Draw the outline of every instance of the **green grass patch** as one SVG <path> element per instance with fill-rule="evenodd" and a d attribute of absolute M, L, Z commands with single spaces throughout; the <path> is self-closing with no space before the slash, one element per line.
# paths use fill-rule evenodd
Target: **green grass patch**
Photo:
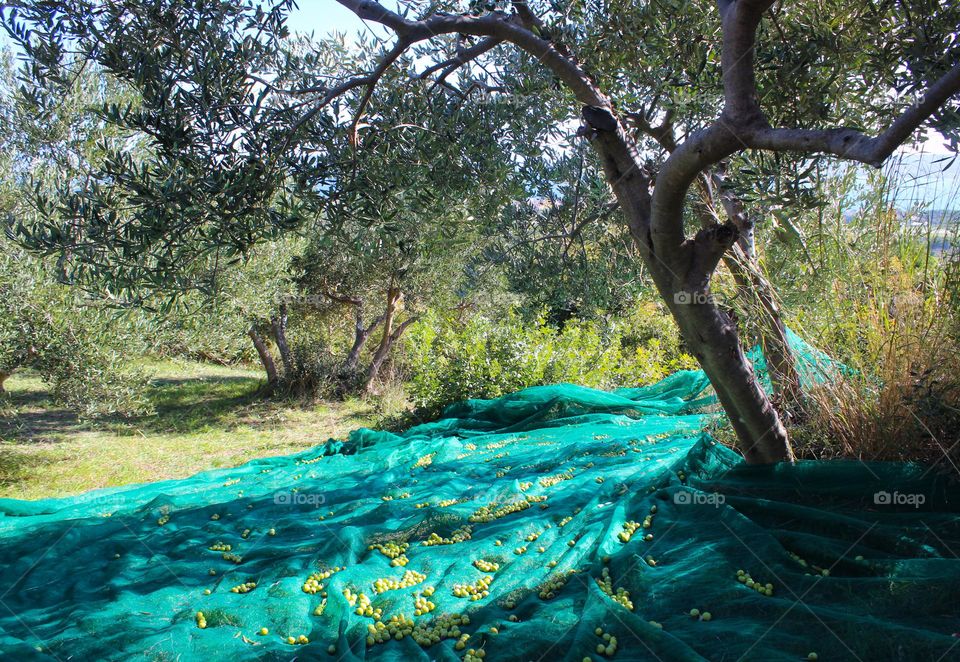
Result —
<path fill-rule="evenodd" d="M 378 417 L 373 403 L 357 400 L 342 402 L 270 402 L 259 398 L 260 374 L 253 370 L 181 361 L 150 361 L 142 365 L 153 376 L 148 394 L 156 413 L 134 419 L 82 421 L 73 413 L 54 404 L 43 381 L 29 371 L 14 375 L 5 383 L 8 393 L 0 404 L 0 497 L 32 499 L 73 494 L 90 489 L 182 477 L 207 469 L 235 466 L 255 458 L 293 453 L 315 446 L 332 437 L 341 437 L 354 428 L 373 425 Z"/>

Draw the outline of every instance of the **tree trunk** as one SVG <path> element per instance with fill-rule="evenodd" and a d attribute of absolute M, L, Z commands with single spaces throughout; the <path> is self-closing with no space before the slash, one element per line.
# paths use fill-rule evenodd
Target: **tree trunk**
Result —
<path fill-rule="evenodd" d="M 252 325 L 248 331 L 248 335 L 251 339 L 255 347 L 267 377 L 267 389 L 271 390 L 275 387 L 279 380 L 277 369 L 273 358 L 268 348 L 257 330 L 255 325 Z"/>
<path fill-rule="evenodd" d="M 765 278 L 760 269 L 755 246 L 755 222 L 749 216 L 741 199 L 730 191 L 720 193 L 719 198 L 729 220 L 736 226 L 739 235 L 736 244 L 724 255 L 723 260 L 734 278 L 740 297 L 750 309 L 750 318 L 756 322 L 759 331 L 760 343 L 766 362 L 778 410 L 789 417 L 802 397 L 802 388 L 793 352 L 791 348 L 772 284 Z M 716 190 L 724 184 L 722 170 L 701 178 L 702 189 L 712 207 L 716 207 Z"/>
<path fill-rule="evenodd" d="M 687 346 L 699 362 L 710 381 L 740 441 L 740 449 L 748 463 L 767 463 L 793 460 L 786 431 L 775 408 L 763 390 L 750 363 L 743 352 L 737 335 L 736 326 L 726 313 L 719 309 L 710 297 L 696 298 L 680 288 L 672 288 L 672 292 L 665 296 Z"/>
<path fill-rule="evenodd" d="M 381 315 L 375 319 L 369 326 L 364 326 L 363 320 L 362 307 L 358 305 L 355 312 L 355 340 L 345 360 L 341 369 L 341 374 L 345 377 L 352 375 L 356 372 L 361 352 L 363 347 L 376 327 L 384 320 L 385 315 Z"/>
<path fill-rule="evenodd" d="M 288 316 L 286 304 L 282 302 L 279 307 L 278 315 L 271 318 L 271 331 L 280 354 L 284 370 L 284 375 L 288 378 L 292 376 L 294 370 L 292 357 L 286 337 L 286 332 Z"/>
<path fill-rule="evenodd" d="M 735 226 L 739 234 L 731 252 L 723 254 L 723 260 L 734 278 L 739 298 L 748 305 L 749 319 L 755 321 L 759 330 L 760 343 L 766 362 L 778 409 L 784 415 L 790 415 L 802 397 L 801 383 L 773 287 L 760 271 L 755 244 L 755 223 L 749 216 L 741 199 L 730 190 L 723 191 L 725 170 L 722 165 L 700 175 L 698 181 L 704 202 L 700 215 L 701 226 L 706 229 L 716 224 L 718 209 L 722 206 L 729 222 Z M 629 118 L 639 130 L 659 143 L 670 154 L 677 148 L 671 112 L 667 112 L 662 124 L 654 127 L 643 113 L 630 114 Z"/>
<path fill-rule="evenodd" d="M 677 323 L 682 337 L 710 380 L 737 436 L 739 449 L 748 463 L 768 463 L 794 460 L 787 432 L 756 376 L 741 347 L 735 324 L 715 303 L 709 293 L 710 280 L 723 255 L 736 243 L 739 233 L 734 223 L 714 223 L 688 238 L 684 232 L 684 210 L 689 190 L 701 172 L 736 148 L 735 141 L 719 130 L 701 132 L 673 151 L 656 177 L 656 185 L 651 196 L 652 179 L 616 119 L 604 108 L 584 107 L 583 118 L 602 163 L 606 177 L 619 201 L 632 236 L 657 288 Z"/>
<path fill-rule="evenodd" d="M 374 389 L 374 384 L 388 355 L 393 342 L 392 337 L 394 319 L 398 302 L 402 296 L 400 290 L 392 284 L 387 291 L 386 308 L 383 318 L 383 330 L 380 343 L 370 364 L 364 389 L 368 393 L 372 393 Z"/>
<path fill-rule="evenodd" d="M 0 371 L 0 394 L 5 392 L 4 386 L 4 382 L 9 378 L 12 373 Z"/>
<path fill-rule="evenodd" d="M 756 262 L 744 264 L 740 256 L 733 256 L 725 261 L 738 284 L 738 288 L 755 303 L 756 313 L 752 316 L 758 322 L 761 348 L 766 362 L 778 409 L 785 415 L 792 415 L 803 397 L 801 381 L 796 366 L 794 353 L 790 347 L 786 329 L 771 285 L 758 270 Z"/>
<path fill-rule="evenodd" d="M 738 438 L 740 450 L 747 462 L 753 464 L 794 461 L 786 430 L 777 411 L 762 388 L 752 366 L 743 352 L 735 324 L 731 318 L 717 306 L 710 293 L 709 284 L 713 271 L 726 249 L 735 241 L 736 232 L 734 227 L 718 226 L 697 233 L 696 239 L 683 245 L 675 259 L 668 262 L 656 256 L 649 244 L 641 246 L 655 283 L 678 325 L 682 337 L 710 380 Z M 668 212 L 682 217 L 682 207 Z M 734 237 L 724 236 L 731 231 Z"/>

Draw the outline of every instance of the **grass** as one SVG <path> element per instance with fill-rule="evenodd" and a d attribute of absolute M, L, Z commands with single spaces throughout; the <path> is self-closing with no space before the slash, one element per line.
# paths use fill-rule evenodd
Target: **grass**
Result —
<path fill-rule="evenodd" d="M 69 495 L 96 488 L 190 476 L 201 470 L 239 465 L 254 458 L 298 452 L 359 427 L 373 425 L 378 417 L 373 404 L 360 400 L 312 403 L 269 402 L 256 397 L 261 375 L 256 371 L 176 360 L 146 362 L 144 366 L 152 375 L 149 395 L 157 413 L 131 420 L 79 421 L 74 414 L 53 404 L 44 383 L 30 371 L 13 375 L 5 385 L 8 395 L 0 406 L 0 497 L 31 499 Z"/>

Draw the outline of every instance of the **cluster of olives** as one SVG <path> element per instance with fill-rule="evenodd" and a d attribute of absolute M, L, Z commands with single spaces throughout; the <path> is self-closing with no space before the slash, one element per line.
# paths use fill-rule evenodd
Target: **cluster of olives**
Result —
<path fill-rule="evenodd" d="M 489 594 L 489 587 L 493 580 L 493 576 L 487 575 L 472 583 L 468 584 L 454 584 L 453 589 L 453 595 L 457 597 L 469 598 L 474 601 L 487 597 Z"/>
<path fill-rule="evenodd" d="M 741 583 L 763 595 L 770 597 L 773 595 L 774 587 L 772 583 L 761 584 L 760 582 L 756 582 L 750 575 L 750 574 L 742 570 L 737 570 L 737 580 Z"/>
<path fill-rule="evenodd" d="M 472 538 L 472 527 L 468 526 L 464 526 L 454 531 L 450 537 L 442 537 L 434 532 L 430 534 L 427 540 L 423 541 L 422 545 L 426 546 L 455 544 Z"/>
<path fill-rule="evenodd" d="M 488 523 L 514 513 L 523 511 L 531 507 L 531 503 L 532 499 L 527 498 L 501 505 L 497 504 L 484 505 L 477 509 L 469 518 L 470 522 Z"/>
<path fill-rule="evenodd" d="M 596 652 L 601 655 L 611 656 L 614 655 L 617 649 L 617 638 L 599 627 L 595 629 L 595 634 L 602 639 L 602 642 L 597 644 L 596 648 Z M 584 660 L 590 660 L 590 657 L 585 657 Z"/>
<path fill-rule="evenodd" d="M 619 587 L 614 590 L 610 573 L 608 568 L 604 567 L 602 570 L 602 577 L 595 579 L 601 590 L 616 602 L 620 604 L 628 610 L 633 611 L 634 606 L 630 598 L 629 592 L 624 587 Z"/>
<path fill-rule="evenodd" d="M 546 600 L 553 599 L 558 591 L 562 589 L 576 570 L 571 569 L 566 572 L 562 572 L 549 577 L 539 588 L 539 597 Z"/>
<path fill-rule="evenodd" d="M 379 594 L 391 590 L 395 590 L 409 587 L 421 583 L 426 579 L 426 575 L 413 570 L 407 570 L 400 580 L 389 578 L 378 578 L 373 584 L 375 592 Z"/>
<path fill-rule="evenodd" d="M 346 566 L 337 566 L 326 570 L 314 572 L 307 578 L 302 586 L 302 592 L 310 594 L 315 594 L 323 591 L 324 585 L 321 583 L 337 572 L 344 570 Z M 326 597 L 325 591 L 322 596 Z"/>
<path fill-rule="evenodd" d="M 538 481 L 541 486 L 545 488 L 551 487 L 562 481 L 574 478 L 572 470 L 554 475 L 541 478 Z"/>
<path fill-rule="evenodd" d="M 478 559 L 473 561 L 473 564 L 475 567 L 483 572 L 496 572 L 500 567 L 499 563 L 483 560 L 485 559 Z"/>
<path fill-rule="evenodd" d="M 414 609 L 415 607 L 414 616 L 420 616 L 432 612 L 436 607 L 435 603 L 429 600 L 427 596 L 416 596 L 414 602 Z"/>
<path fill-rule="evenodd" d="M 403 492 L 394 496 L 392 495 L 385 495 L 380 498 L 384 501 L 391 501 L 395 499 L 403 499 L 408 498 L 411 496 L 409 492 Z"/>
<path fill-rule="evenodd" d="M 636 530 L 640 528 L 640 523 L 635 521 L 627 521 L 622 524 L 623 531 L 618 533 L 618 538 L 622 544 L 629 542 Z"/>
<path fill-rule="evenodd" d="M 461 633 L 460 627 L 470 624 L 470 618 L 465 614 L 453 613 L 455 614 L 443 614 L 426 624 L 417 624 L 414 628 L 412 635 L 413 639 L 419 644 L 428 647 L 445 639 L 460 639 L 457 643 L 457 650 L 462 650 L 469 635 Z M 462 641 L 463 646 L 459 646 Z"/>

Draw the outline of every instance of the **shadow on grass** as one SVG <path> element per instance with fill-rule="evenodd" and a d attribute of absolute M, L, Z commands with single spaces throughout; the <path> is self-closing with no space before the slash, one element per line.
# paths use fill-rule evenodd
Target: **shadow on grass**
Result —
<path fill-rule="evenodd" d="M 147 432 L 167 432 L 186 433 L 219 428 L 228 430 L 241 423 L 242 416 L 259 407 L 269 407 L 271 403 L 265 401 L 260 390 L 262 382 L 252 377 L 222 376 L 179 377 L 152 380 L 146 394 L 154 408 L 153 414 L 133 417 L 110 416 L 86 421 L 80 420 L 74 411 L 55 405 L 47 390 L 27 389 L 10 390 L 5 396 L 4 416 L 0 416 L 0 440 L 17 443 L 56 442 L 64 435 L 89 430 L 108 430 L 117 434 L 137 434 Z"/>
<path fill-rule="evenodd" d="M 272 403 L 264 398 L 261 381 L 253 377 L 225 376 L 205 376 L 201 377 L 163 378 L 152 380 L 148 396 L 155 410 L 153 414 L 131 418 L 109 420 L 108 425 L 120 434 L 127 428 L 131 433 L 144 432 L 166 433 L 173 432 L 187 434 L 204 430 L 215 429 L 229 430 L 242 423 L 241 418 L 252 409 L 270 407 Z"/>
<path fill-rule="evenodd" d="M 8 444 L 0 443 L 0 488 L 6 488 L 10 486 L 24 483 L 31 473 L 43 466 L 52 463 L 49 458 L 39 454 L 27 452 L 13 448 L 8 448 Z M 18 498 L 15 493 L 13 498 Z"/>
<path fill-rule="evenodd" d="M 77 415 L 71 411 L 64 409 L 49 409 L 45 408 L 40 410 L 24 411 L 0 418 L 0 442 L 52 442 L 57 440 L 58 435 L 77 429 L 79 423 Z"/>
<path fill-rule="evenodd" d="M 317 407 L 317 402 L 295 396 L 285 397 L 266 397 L 263 390 L 264 382 L 255 376 L 233 375 L 162 376 L 150 380 L 146 393 L 154 412 L 150 414 L 130 417 L 112 416 L 82 421 L 76 413 L 54 403 L 45 386 L 16 389 L 4 396 L 6 407 L 0 407 L 0 442 L 19 443 L 57 443 L 66 440 L 69 435 L 92 431 L 124 436 L 151 434 L 170 434 L 187 435 L 209 431 L 229 432 L 243 426 L 266 427 L 283 424 L 282 411 L 300 408 L 307 410 Z M 339 418 L 359 425 L 370 424 L 370 412 L 364 408 L 352 411 L 348 409 L 338 412 Z"/>

